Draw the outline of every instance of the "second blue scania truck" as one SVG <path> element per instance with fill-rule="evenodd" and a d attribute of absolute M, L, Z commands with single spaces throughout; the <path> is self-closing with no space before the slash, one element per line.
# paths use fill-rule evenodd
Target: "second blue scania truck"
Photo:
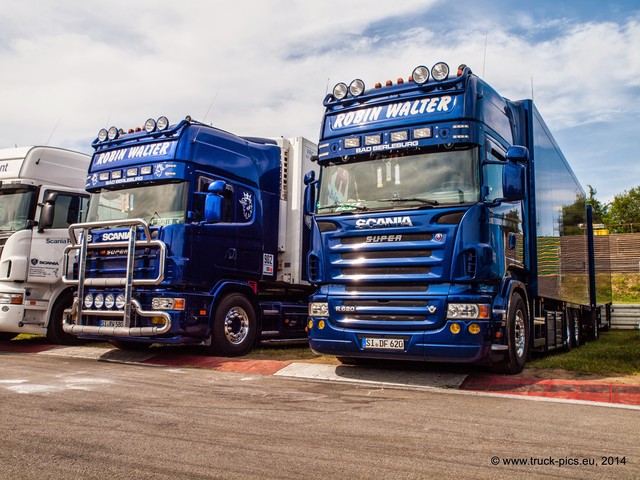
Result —
<path fill-rule="evenodd" d="M 86 338 L 107 340 L 121 348 L 145 348 L 152 344 L 204 344 L 211 353 L 229 356 L 244 355 L 261 339 L 304 338 L 310 285 L 305 280 L 304 258 L 309 239 L 302 212 L 303 172 L 316 167 L 311 162 L 317 145 L 301 137 L 272 139 L 240 137 L 194 120 L 189 117 L 172 126 L 166 117 L 146 120 L 144 127 L 125 132 L 115 127 L 101 130 L 93 145 L 94 149 L 85 186 L 91 195 L 86 222 L 69 226 L 70 242 L 65 251 L 64 280 L 78 291 L 72 308 L 66 312 L 64 332 Z"/>
<path fill-rule="evenodd" d="M 503 373 L 519 373 L 531 352 L 578 346 L 585 338 L 596 338 L 599 327 L 607 321 L 611 295 L 609 274 L 595 265 L 591 212 L 585 204 L 585 194 L 532 100 L 512 101 L 504 98 L 463 64 L 451 75 L 447 65 L 439 62 L 430 69 L 419 65 L 410 78 L 367 90 L 362 80 L 338 84 L 323 102 L 326 108 L 321 130 L 318 159 L 321 176 L 307 175 L 306 207 L 312 215 L 312 244 L 308 259 L 309 279 L 318 288 L 310 300 L 308 331 L 311 348 L 318 353 L 335 355 L 348 364 L 368 358 L 487 363 Z"/>

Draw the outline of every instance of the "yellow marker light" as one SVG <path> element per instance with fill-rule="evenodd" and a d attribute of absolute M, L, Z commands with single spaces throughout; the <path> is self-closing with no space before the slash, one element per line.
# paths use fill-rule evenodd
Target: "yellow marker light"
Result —
<path fill-rule="evenodd" d="M 324 320 L 320 320 L 318 323 L 318 327 L 320 330 L 324 329 L 325 325 L 325 321 Z"/>
<path fill-rule="evenodd" d="M 308 329 L 312 329 L 314 325 L 314 324 L 313 320 L 308 320 L 308 324 L 307 325 Z"/>
<path fill-rule="evenodd" d="M 468 329 L 470 333 L 475 335 L 476 334 L 480 333 L 481 329 L 481 327 L 477 324 L 473 323 L 469 325 Z"/>
<path fill-rule="evenodd" d="M 456 323 L 452 323 L 450 326 L 450 330 L 453 334 L 457 334 L 459 333 L 461 329 L 460 325 Z"/>
<path fill-rule="evenodd" d="M 152 317 L 151 319 L 151 323 L 154 325 L 165 325 L 166 322 L 164 317 Z"/>

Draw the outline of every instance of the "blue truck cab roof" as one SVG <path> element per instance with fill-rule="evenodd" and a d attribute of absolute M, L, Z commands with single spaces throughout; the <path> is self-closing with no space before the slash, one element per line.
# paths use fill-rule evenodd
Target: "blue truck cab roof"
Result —
<path fill-rule="evenodd" d="M 270 193 L 279 193 L 280 149 L 273 140 L 253 137 L 241 137 L 208 125 L 193 120 L 188 117 L 176 124 L 163 129 L 148 132 L 144 130 L 125 133 L 121 130 L 111 139 L 101 140 L 97 138 L 92 145 L 95 149 L 87 176 L 86 187 L 88 191 L 134 183 L 184 180 L 188 178 L 195 169 L 201 169 L 210 173 L 237 179 Z"/>
<path fill-rule="evenodd" d="M 420 85 L 412 81 L 385 87 L 378 87 L 365 91 L 356 97 L 348 95 L 339 101 L 332 93 L 326 96 L 324 102 L 326 110 L 321 131 L 318 157 L 321 163 L 338 159 L 343 161 L 356 155 L 368 155 L 393 150 L 453 143 L 479 143 L 477 131 L 470 123 L 474 121 L 482 121 L 497 128 L 496 134 L 509 144 L 513 142 L 513 123 L 508 100 L 502 97 L 484 81 L 473 74 L 466 65 L 457 74 L 442 81 L 431 81 Z"/>

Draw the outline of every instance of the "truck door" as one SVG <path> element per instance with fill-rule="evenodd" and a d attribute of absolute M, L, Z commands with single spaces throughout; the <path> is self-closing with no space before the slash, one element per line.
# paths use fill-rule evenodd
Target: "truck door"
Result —
<path fill-rule="evenodd" d="M 261 222 L 257 220 L 261 214 L 255 210 L 260 207 L 256 201 L 256 196 L 254 192 L 239 185 L 234 192 L 234 214 L 237 227 L 238 240 L 237 247 L 238 255 L 236 269 L 248 278 L 260 276 L 262 272 L 262 263 L 263 245 L 261 231 Z"/>
<path fill-rule="evenodd" d="M 64 249 L 69 242 L 69 234 L 68 229 L 69 225 L 83 221 L 87 211 L 89 195 L 59 188 L 46 187 L 41 189 L 39 202 L 40 212 L 45 199 L 51 198 L 50 193 L 56 194 L 55 199 L 50 200 L 55 206 L 53 222 L 50 227 L 42 229 L 37 226 L 32 229 L 32 240 L 29 254 L 28 273 L 27 281 L 31 282 L 52 284 L 57 282 L 61 279 L 62 258 Z"/>
<path fill-rule="evenodd" d="M 234 186 L 228 183 L 228 187 L 223 196 L 223 213 L 221 221 L 217 223 L 201 223 L 196 229 L 196 241 L 192 244 L 191 259 L 191 267 L 197 278 L 208 279 L 208 283 L 212 282 L 221 277 L 235 276 L 237 259 L 237 225 L 234 220 L 233 205 Z M 196 200 L 194 207 L 198 221 L 204 217 L 204 199 L 207 194 L 208 186 L 215 178 L 202 175 L 198 177 L 196 191 Z"/>
<path fill-rule="evenodd" d="M 524 268 L 524 262 L 523 209 L 521 200 L 516 202 L 503 202 L 499 205 L 489 209 L 489 221 L 490 243 L 499 257 L 493 267 L 494 273 L 501 278 L 510 268 L 515 267 Z M 503 197 L 502 186 L 502 173 L 506 152 L 500 145 L 490 140 L 487 143 L 486 162 L 483 168 L 484 185 L 488 193 L 485 200 L 494 200 Z"/>

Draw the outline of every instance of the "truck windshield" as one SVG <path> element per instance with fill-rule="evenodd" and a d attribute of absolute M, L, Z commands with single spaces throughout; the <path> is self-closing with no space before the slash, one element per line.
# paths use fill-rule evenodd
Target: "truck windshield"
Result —
<path fill-rule="evenodd" d="M 91 195 L 90 203 L 87 218 L 87 222 L 141 218 L 145 220 L 151 225 L 168 225 L 180 223 L 184 223 L 186 208 L 187 185 L 185 182 L 177 183 L 158 184 L 113 190 L 104 189 Z"/>
<path fill-rule="evenodd" d="M 27 228 L 27 221 L 32 217 L 36 199 L 36 192 L 35 188 L 4 188 L 0 189 L 0 231 L 17 231 Z"/>
<path fill-rule="evenodd" d="M 410 154 L 398 154 L 394 152 L 380 158 L 327 166 L 323 168 L 319 197 L 318 210 L 319 214 L 373 210 L 418 208 L 430 208 L 440 205 L 463 204 L 476 203 L 480 198 L 479 171 L 479 156 L 477 146 L 462 150 L 440 150 Z"/>

